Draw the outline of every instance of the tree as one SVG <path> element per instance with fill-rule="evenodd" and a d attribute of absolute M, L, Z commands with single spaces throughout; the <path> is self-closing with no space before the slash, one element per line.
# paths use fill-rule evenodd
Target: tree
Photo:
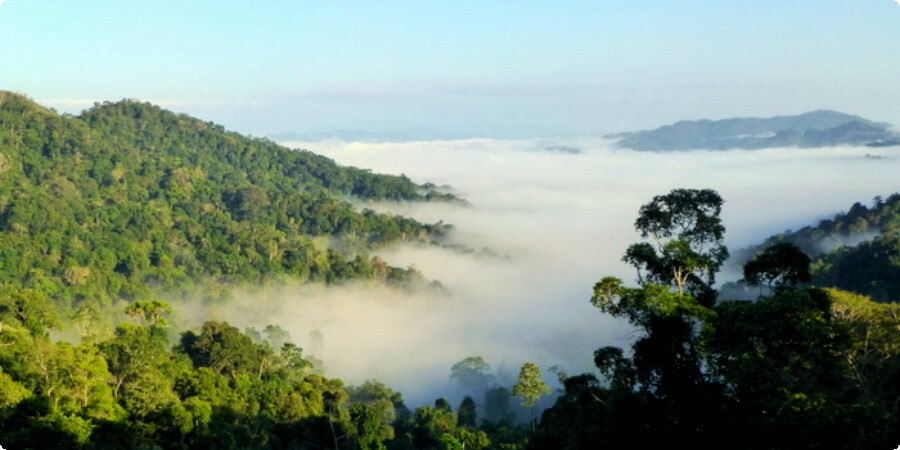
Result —
<path fill-rule="evenodd" d="M 416 409 L 413 416 L 412 441 L 415 448 L 448 450 L 455 447 L 451 445 L 448 445 L 447 438 L 452 437 L 456 429 L 457 418 L 452 412 L 441 408 L 435 408 L 424 406 Z"/>
<path fill-rule="evenodd" d="M 60 323 L 58 315 L 44 294 L 39 291 L 31 289 L 23 289 L 0 301 L 0 319 L 7 316 L 20 323 L 34 336 L 47 336 L 49 332 L 59 327 Z"/>
<path fill-rule="evenodd" d="M 501 386 L 496 386 L 489 389 L 484 392 L 484 419 L 492 421 L 499 421 L 506 420 L 511 414 L 509 411 L 510 390 Z"/>
<path fill-rule="evenodd" d="M 777 444 L 782 448 L 811 448 L 817 443 L 828 442 L 830 448 L 854 448 L 842 446 L 851 433 L 846 424 L 850 416 L 843 413 L 843 396 L 847 395 L 848 371 L 841 357 L 848 344 L 845 327 L 833 320 L 829 300 L 825 292 L 815 289 L 784 289 L 769 297 L 762 297 L 756 301 L 727 301 L 717 304 L 715 320 L 706 329 L 704 341 L 708 347 L 710 375 L 721 379 L 728 389 L 721 404 L 729 405 L 731 416 L 742 429 L 755 430 L 742 442 L 743 448 L 774 448 L 769 436 L 780 436 Z"/>
<path fill-rule="evenodd" d="M 842 355 L 849 370 L 852 388 L 848 391 L 853 393 L 852 406 L 857 413 L 851 419 L 851 428 L 856 430 L 856 448 L 873 448 L 889 446 L 900 438 L 900 423 L 896 401 L 900 396 L 900 385 L 896 382 L 900 377 L 900 303 L 878 303 L 867 297 L 836 289 L 824 289 L 831 300 L 831 310 L 834 320 L 846 329 L 850 338 L 850 345 Z"/>
<path fill-rule="evenodd" d="M 250 374 L 259 376 L 261 367 L 264 362 L 260 349 L 250 338 L 243 334 L 236 328 L 224 322 L 208 321 L 203 324 L 199 333 L 188 331 L 182 334 L 181 343 L 181 348 L 191 359 L 196 367 L 208 367 L 217 373 L 229 375 L 234 379 L 240 374 Z"/>
<path fill-rule="evenodd" d="M 470 356 L 454 364 L 451 368 L 450 378 L 456 382 L 462 387 L 468 390 L 473 391 L 486 389 L 493 378 L 489 373 L 490 367 L 481 356 Z"/>
<path fill-rule="evenodd" d="M 641 236 L 652 241 L 632 244 L 622 258 L 637 269 L 638 288 L 626 287 L 619 278 L 605 277 L 595 285 L 591 302 L 602 311 L 617 317 L 624 317 L 643 332 L 632 345 L 632 356 L 625 359 L 623 350 L 613 347 L 600 348 L 595 354 L 595 363 L 609 382 L 613 399 L 610 411 L 639 402 L 647 405 L 642 418 L 646 426 L 670 433 L 686 443 L 695 440 L 714 418 L 711 407 L 716 399 L 717 386 L 705 378 L 703 370 L 703 351 L 697 330 L 715 315 L 710 307 L 715 303 L 714 275 L 729 254 L 723 243 L 724 230 L 719 217 L 723 201 L 714 190 L 675 189 L 668 194 L 659 196 L 641 207 L 635 225 Z"/>
<path fill-rule="evenodd" d="M 351 425 L 349 432 L 351 441 L 356 442 L 360 449 L 383 449 L 385 441 L 393 439 L 395 435 L 395 430 L 391 425 L 398 417 L 397 411 L 402 410 L 404 414 L 408 413 L 400 394 L 393 391 L 382 383 L 374 380 L 369 380 L 357 387 L 350 386 L 347 390 L 351 404 L 349 410 L 350 421 Z"/>
<path fill-rule="evenodd" d="M 465 396 L 457 410 L 457 423 L 458 427 L 463 427 L 473 429 L 477 429 L 477 410 L 475 402 L 473 398 L 469 396 Z"/>
<path fill-rule="evenodd" d="M 810 281 L 810 258 L 796 246 L 790 243 L 784 242 L 768 246 L 744 265 L 743 269 L 744 279 L 749 285 L 759 285 L 762 290 L 763 283 L 770 289 L 794 286 L 800 283 L 806 283 Z"/>
<path fill-rule="evenodd" d="M 521 368 L 518 377 L 517 382 L 513 387 L 513 394 L 521 399 L 523 406 L 530 408 L 531 412 L 531 419 L 532 431 L 535 427 L 534 407 L 538 399 L 544 395 L 550 393 L 551 389 L 543 381 L 540 369 L 537 364 L 530 362 L 525 362 Z"/>
<path fill-rule="evenodd" d="M 137 301 L 127 306 L 125 310 L 126 314 L 132 317 L 136 317 L 142 319 L 147 325 L 164 327 L 168 324 L 164 316 L 172 313 L 172 307 L 163 301 L 152 300 L 154 301 Z"/>
<path fill-rule="evenodd" d="M 688 290 L 697 295 L 709 290 L 715 279 L 715 274 L 729 255 L 723 242 L 724 228 L 719 217 L 723 201 L 715 190 L 675 189 L 668 194 L 656 196 L 648 203 L 641 207 L 634 226 L 643 238 L 650 238 L 652 242 L 634 244 L 628 248 L 623 260 L 638 269 L 638 279 L 641 284 L 648 282 L 673 286 L 682 293 Z"/>
<path fill-rule="evenodd" d="M 123 386 L 134 381 L 151 372 L 159 371 L 159 367 L 169 356 L 166 349 L 168 342 L 166 336 L 157 329 L 142 327 L 128 323 L 124 323 L 116 328 L 114 337 L 100 344 L 100 348 L 104 355 L 112 376 L 113 394 L 118 397 Z"/>

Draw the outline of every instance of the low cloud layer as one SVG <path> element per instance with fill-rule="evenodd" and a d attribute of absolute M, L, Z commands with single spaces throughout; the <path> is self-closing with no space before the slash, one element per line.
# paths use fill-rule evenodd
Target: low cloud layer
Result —
<path fill-rule="evenodd" d="M 448 388 L 450 366 L 467 356 L 482 355 L 495 369 L 502 365 L 513 374 L 524 361 L 535 361 L 545 369 L 555 364 L 572 373 L 591 370 L 592 350 L 604 345 L 628 346 L 634 336 L 628 325 L 604 315 L 588 303 L 593 284 L 606 274 L 633 280 L 635 272 L 620 261 L 626 247 L 640 238 L 632 226 L 640 205 L 674 188 L 714 188 L 725 198 L 723 217 L 730 249 L 757 242 L 772 233 L 800 227 L 847 208 L 856 200 L 868 204 L 875 195 L 888 195 L 897 190 L 898 155 L 890 149 L 832 148 L 654 154 L 612 149 L 605 140 L 534 141 L 462 140 L 401 143 L 287 143 L 292 147 L 307 148 L 335 159 L 338 163 L 407 176 L 417 181 L 449 185 L 474 205 L 469 208 L 439 204 L 380 204 L 367 206 L 432 222 L 440 220 L 456 225 L 456 240 L 476 249 L 486 247 L 508 259 L 467 255 L 431 247 L 400 246 L 379 253 L 394 265 L 414 265 L 429 277 L 441 280 L 453 293 L 450 297 L 410 294 L 364 285 L 330 289 L 311 287 L 284 288 L 236 293 L 235 298 L 248 300 L 243 308 L 217 312 L 218 317 L 246 327 L 277 323 L 289 331 L 298 344 L 310 350 L 309 333 L 320 329 L 325 341 L 317 356 L 324 359 L 329 374 L 356 383 L 375 377 L 402 391 L 412 404 L 427 403 Z M 580 154 L 531 151 L 556 146 L 582 149 Z M 887 156 L 883 159 L 864 158 L 865 153 Z"/>

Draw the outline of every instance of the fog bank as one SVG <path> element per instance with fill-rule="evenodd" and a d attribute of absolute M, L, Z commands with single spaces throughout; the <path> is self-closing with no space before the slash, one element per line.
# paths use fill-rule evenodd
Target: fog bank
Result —
<path fill-rule="evenodd" d="M 414 265 L 428 277 L 438 279 L 453 292 L 451 297 L 407 293 L 364 285 L 328 289 L 312 287 L 236 293 L 236 298 L 246 300 L 246 308 L 219 312 L 225 319 L 242 326 L 276 323 L 288 330 L 298 344 L 310 350 L 307 338 L 312 330 L 321 330 L 325 343 L 315 356 L 324 359 L 328 375 L 341 377 L 353 384 L 375 377 L 402 391 L 411 404 L 429 403 L 449 385 L 450 366 L 468 356 L 481 355 L 495 368 L 501 365 L 514 374 L 524 361 L 535 361 L 545 369 L 556 364 L 573 374 L 592 369 L 592 350 L 604 345 L 628 346 L 634 336 L 627 325 L 604 315 L 588 304 L 593 284 L 606 274 L 634 280 L 634 271 L 619 260 L 628 245 L 640 239 L 633 226 L 640 205 L 674 188 L 714 188 L 726 199 L 722 214 L 728 247 L 733 249 L 757 242 L 772 233 L 800 227 L 848 208 L 856 200 L 868 204 L 874 196 L 896 192 L 899 165 L 896 150 L 864 148 L 794 149 L 712 152 L 644 153 L 614 149 L 605 140 L 472 140 L 395 143 L 289 142 L 286 146 L 308 149 L 335 159 L 337 163 L 408 176 L 415 181 L 449 185 L 472 204 L 469 208 L 442 204 L 380 204 L 367 206 L 431 222 L 442 220 L 456 227 L 454 239 L 475 249 L 486 247 L 509 258 L 478 257 L 432 247 L 399 246 L 378 253 L 395 266 Z M 581 152 L 543 151 L 556 148 L 576 149 Z M 887 157 L 883 159 L 864 158 L 866 153 Z"/>

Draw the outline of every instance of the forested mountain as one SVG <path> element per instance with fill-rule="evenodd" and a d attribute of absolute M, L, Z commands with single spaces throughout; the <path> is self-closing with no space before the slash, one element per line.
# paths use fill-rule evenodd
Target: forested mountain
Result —
<path fill-rule="evenodd" d="M 421 276 L 414 271 L 392 268 L 366 254 L 369 249 L 401 240 L 429 242 L 441 239 L 448 226 L 423 224 L 408 218 L 355 209 L 346 199 L 417 201 L 459 201 L 454 196 L 427 189 L 402 176 L 377 175 L 361 169 L 338 166 L 334 161 L 307 151 L 287 149 L 265 139 L 247 138 L 209 123 L 133 100 L 99 104 L 77 116 L 56 114 L 17 94 L 0 93 L 0 288 L 6 295 L 24 290 L 37 297 L 46 298 L 64 310 L 84 306 L 100 311 L 116 300 L 150 300 L 159 292 L 186 292 L 198 285 L 213 286 L 232 283 L 262 283 L 282 280 L 334 282 L 358 277 L 397 283 Z"/>
<path fill-rule="evenodd" d="M 96 332 L 82 312 L 62 317 L 50 306 L 44 284 L 6 290 L 0 297 L 0 445 L 11 448 L 90 449 L 323 449 L 541 450 L 683 446 L 702 449 L 729 447 L 743 449 L 888 448 L 900 439 L 900 415 L 896 400 L 900 394 L 900 307 L 844 291 L 797 286 L 792 276 L 776 276 L 772 293 L 753 301 L 716 300 L 715 275 L 728 254 L 720 217 L 722 198 L 713 190 L 677 189 L 642 206 L 634 226 L 645 239 L 628 247 L 624 259 L 638 271 L 637 286 L 626 286 L 620 278 L 604 277 L 594 287 L 590 302 L 606 314 L 628 321 L 636 329 L 629 349 L 602 346 L 593 355 L 597 371 L 573 375 L 555 370 L 563 387 L 553 406 L 528 425 L 516 424 L 509 407 L 512 394 L 527 408 L 550 391 L 537 364 L 525 362 L 513 387 L 498 385 L 481 357 L 469 357 L 452 366 L 450 378 L 467 389 L 479 388 L 483 401 L 467 395 L 455 410 L 444 397 L 410 411 L 401 394 L 374 380 L 347 387 L 341 380 L 327 378 L 278 325 L 242 331 L 227 323 L 210 320 L 191 330 L 173 330 L 168 324 L 173 309 L 159 300 L 132 300 L 122 311 L 132 318 L 117 325 L 112 332 Z M 77 343 L 53 340 L 49 332 L 61 323 L 78 328 Z M 767 260 L 762 270 L 784 273 L 788 261 Z M 80 287 L 75 273 L 62 273 L 65 288 Z M 87 303 L 86 293 L 74 300 Z"/>
<path fill-rule="evenodd" d="M 781 147 L 820 147 L 842 145 L 870 145 L 874 146 L 897 145 L 898 137 L 886 124 L 874 122 L 861 117 L 828 110 L 821 110 L 790 116 L 778 116 L 770 118 L 736 118 L 717 120 L 682 121 L 652 130 L 611 134 L 606 137 L 618 140 L 617 146 L 641 151 L 652 151 L 754 149 Z"/>
<path fill-rule="evenodd" d="M 857 202 L 845 212 L 837 214 L 831 219 L 822 220 L 816 226 L 808 226 L 796 231 L 789 231 L 769 237 L 760 245 L 738 250 L 727 264 L 733 269 L 739 268 L 765 247 L 781 242 L 787 242 L 795 245 L 812 258 L 811 271 L 813 285 L 824 287 L 835 287 L 869 296 L 878 301 L 900 301 L 900 194 L 896 193 L 886 198 L 876 197 L 870 207 Z"/>
<path fill-rule="evenodd" d="M 373 380 L 354 387 L 324 376 L 315 360 L 307 357 L 278 324 L 242 331 L 226 322 L 208 320 L 196 329 L 178 330 L 169 326 L 172 309 L 162 298 L 201 296 L 216 301 L 234 285 L 308 281 L 333 284 L 353 279 L 402 287 L 431 286 L 417 270 L 392 267 L 366 251 L 400 241 L 441 242 L 450 226 L 357 209 L 344 199 L 462 202 L 402 176 L 376 175 L 364 170 L 339 166 L 328 158 L 225 131 L 222 127 L 132 100 L 96 105 L 79 116 L 59 115 L 19 95 L 0 92 L 0 447 L 29 449 L 208 448 L 382 448 L 388 440 L 394 448 L 465 445 L 469 448 L 487 448 L 488 436 L 473 425 L 457 425 L 457 416 L 447 406 L 406 409 L 400 394 Z M 73 330 L 68 343 L 51 333 L 62 328 Z M 496 431 L 516 428 L 506 421 Z"/>

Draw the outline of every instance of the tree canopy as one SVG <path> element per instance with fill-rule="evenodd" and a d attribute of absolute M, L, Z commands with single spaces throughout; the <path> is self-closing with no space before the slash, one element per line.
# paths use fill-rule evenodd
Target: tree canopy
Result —
<path fill-rule="evenodd" d="M 628 256 L 646 250 L 636 267 L 640 272 L 637 287 L 629 287 L 615 277 L 604 277 L 595 285 L 591 302 L 603 312 L 628 320 L 639 330 L 629 352 L 616 347 L 602 347 L 593 354 L 601 379 L 590 373 L 564 379 L 564 392 L 545 413 L 528 446 L 533 449 L 629 448 L 657 448 L 684 445 L 693 448 L 777 448 L 782 449 L 891 447 L 900 437 L 900 418 L 895 404 L 898 373 L 896 343 L 900 341 L 900 323 L 895 304 L 877 304 L 869 298 L 834 289 L 825 290 L 801 286 L 808 278 L 810 261 L 796 246 L 772 245 L 744 266 L 746 277 L 753 282 L 770 284 L 776 289 L 754 301 L 712 300 L 702 297 L 711 285 L 681 289 L 670 264 L 655 263 L 668 244 L 661 240 L 689 230 L 697 221 L 682 221 L 689 226 L 673 232 L 665 214 L 657 211 L 659 197 L 642 210 L 638 224 L 649 223 L 646 235 L 662 244 L 630 246 Z M 710 233 L 708 245 L 721 239 L 719 233 Z M 700 222 L 717 223 L 717 218 L 709 215 Z M 681 192 L 676 198 L 696 198 Z"/>

